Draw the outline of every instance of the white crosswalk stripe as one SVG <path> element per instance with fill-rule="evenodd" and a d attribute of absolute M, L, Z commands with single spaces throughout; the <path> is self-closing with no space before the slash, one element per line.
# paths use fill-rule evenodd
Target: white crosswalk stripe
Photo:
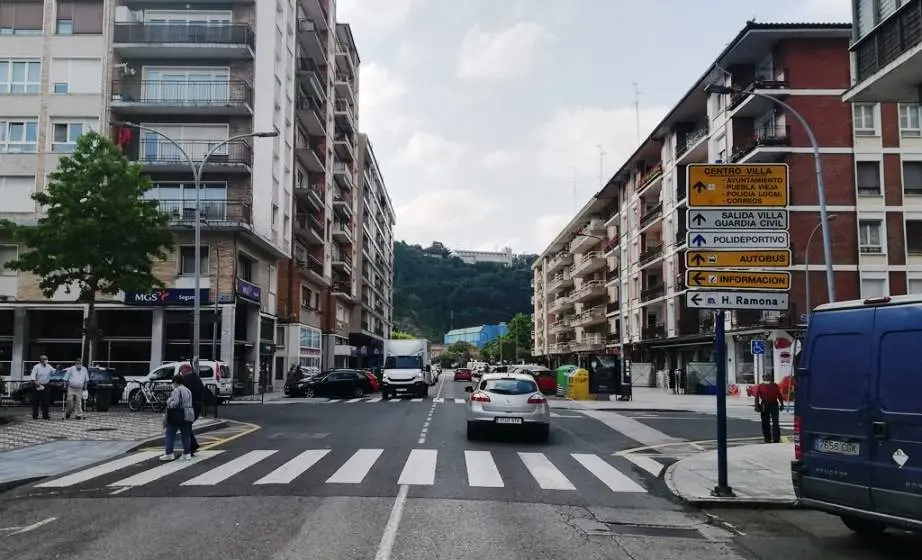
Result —
<path fill-rule="evenodd" d="M 392 484 L 437 487 L 440 483 L 456 484 L 455 474 L 440 476 L 439 464 L 458 465 L 461 456 L 433 449 L 413 449 L 409 451 L 389 451 L 390 460 L 382 461 L 385 449 L 358 449 L 344 454 L 324 448 L 302 450 L 292 456 L 284 457 L 285 450 L 263 449 L 250 451 L 234 456 L 225 451 L 202 451 L 193 460 L 156 463 L 157 452 L 139 452 L 38 484 L 34 488 L 62 489 L 73 488 L 103 477 L 119 480 L 102 486 L 120 489 L 157 485 L 158 490 L 162 485 L 197 488 L 218 488 L 231 479 L 253 481 L 245 483 L 258 487 L 289 485 L 304 477 L 322 484 L 359 485 L 366 483 L 371 473 L 376 472 L 374 482 L 381 481 L 381 469 L 393 470 Z M 463 450 L 463 463 L 468 488 L 509 488 L 518 484 L 550 491 L 577 491 L 579 485 L 595 479 L 614 493 L 647 493 L 646 489 L 633 477 L 638 474 L 625 463 L 612 463 L 594 453 L 556 453 L 473 450 Z M 652 474 L 658 475 L 663 466 L 649 458 L 649 464 L 641 464 L 642 457 L 624 457 Z M 266 460 L 279 456 L 286 462 Z M 126 469 L 133 471 L 120 476 L 119 471 Z M 393 453 L 399 453 L 399 462 L 394 461 Z M 196 466 L 190 475 L 182 472 Z M 530 478 L 524 480 L 521 473 L 527 472 Z"/>
<path fill-rule="evenodd" d="M 349 404 L 390 402 L 393 403 L 428 403 L 430 402 L 438 404 L 466 404 L 466 398 L 441 397 L 423 398 L 407 398 L 395 397 L 384 401 L 381 395 L 371 396 L 351 398 L 324 398 L 320 397 L 309 399 L 280 399 L 267 402 L 267 404 L 294 404 L 298 403 L 315 404 Z"/>
<path fill-rule="evenodd" d="M 455 398 L 454 401 L 455 404 L 465 404 L 466 400 L 462 398 Z"/>
<path fill-rule="evenodd" d="M 623 457 L 635 465 L 656 477 L 659 477 L 665 467 L 664 465 L 649 456 L 626 454 Z"/>
<path fill-rule="evenodd" d="M 438 403 L 440 404 L 445 402 L 445 398 L 437 397 L 438 398 L 433 398 L 433 402 Z"/>
<path fill-rule="evenodd" d="M 372 403 L 376 403 L 381 401 L 382 399 L 382 397 L 378 396 L 379 397 L 374 397 L 367 400 L 367 402 Z"/>

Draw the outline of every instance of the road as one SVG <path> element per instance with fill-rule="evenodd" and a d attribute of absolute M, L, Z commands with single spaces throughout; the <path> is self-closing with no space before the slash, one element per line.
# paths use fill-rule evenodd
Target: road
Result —
<path fill-rule="evenodd" d="M 180 556 L 208 560 L 256 559 L 391 560 L 492 558 L 541 560 L 571 557 L 583 560 L 757 559 L 778 557 L 779 551 L 767 537 L 782 538 L 785 553 L 823 560 L 853 559 L 856 539 L 818 513 L 828 527 L 816 535 L 803 531 L 801 519 L 745 510 L 698 512 L 677 504 L 665 488 L 660 473 L 684 453 L 698 452 L 713 438 L 713 416 L 689 413 L 607 412 L 604 421 L 575 411 L 556 411 L 551 439 L 546 445 L 507 436 L 469 443 L 465 436 L 464 385 L 444 374 L 427 399 L 382 401 L 374 397 L 336 401 L 292 399 L 277 404 L 228 406 L 223 415 L 262 427 L 206 451 L 196 461 L 159 464 L 153 451 L 136 453 L 9 492 L 0 500 L 0 557 L 27 560 L 62 558 L 77 560 L 149 559 Z M 729 426 L 731 439 L 747 442 L 758 436 L 758 423 L 734 419 Z M 892 551 L 888 556 L 865 550 L 861 559 L 900 559 Z"/>

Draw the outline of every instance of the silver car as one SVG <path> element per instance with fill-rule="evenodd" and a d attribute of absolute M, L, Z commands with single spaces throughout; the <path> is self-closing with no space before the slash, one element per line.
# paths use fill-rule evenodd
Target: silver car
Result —
<path fill-rule="evenodd" d="M 466 387 L 466 391 L 470 393 L 467 404 L 467 436 L 468 440 L 477 439 L 484 431 L 499 429 L 514 429 L 532 432 L 542 443 L 549 439 L 550 423 L 550 410 L 546 398 L 541 393 L 532 375 L 517 373 L 487 373 L 473 386 Z"/>

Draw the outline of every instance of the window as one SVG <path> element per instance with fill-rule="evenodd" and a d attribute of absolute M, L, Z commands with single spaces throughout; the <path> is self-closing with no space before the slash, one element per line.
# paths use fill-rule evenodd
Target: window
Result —
<path fill-rule="evenodd" d="M 159 201 L 161 211 L 170 214 L 175 218 L 187 221 L 195 219 L 196 193 L 194 185 L 181 183 L 162 182 L 153 184 L 151 189 L 144 194 L 144 198 Z M 227 184 L 220 182 L 206 182 L 201 184 L 199 196 L 199 205 L 200 215 L 203 219 L 221 221 L 228 219 Z"/>
<path fill-rule="evenodd" d="M 922 122 L 920 122 L 920 110 L 922 106 L 915 104 L 899 104 L 899 117 L 901 136 L 906 137 L 922 137 Z"/>
<path fill-rule="evenodd" d="M 0 60 L 0 94 L 38 94 L 40 90 L 40 83 L 41 65 L 39 61 Z"/>
<path fill-rule="evenodd" d="M 179 265 L 179 274 L 182 276 L 190 276 L 195 274 L 195 246 L 180 246 Z M 204 276 L 209 274 L 209 251 L 207 246 L 202 246 L 200 256 L 200 272 Z"/>
<path fill-rule="evenodd" d="M 39 2 L 23 0 L 4 0 L 0 5 L 0 35 L 41 35 L 43 24 L 43 2 Z"/>
<path fill-rule="evenodd" d="M 57 0 L 56 34 L 103 34 L 103 0 Z"/>
<path fill-rule="evenodd" d="M 905 223 L 906 246 L 907 254 L 914 255 L 922 255 L 922 220 L 907 220 Z"/>
<path fill-rule="evenodd" d="M 18 246 L 14 245 L 0 245 L 0 276 L 16 276 L 17 272 L 6 268 L 6 264 L 18 258 Z"/>
<path fill-rule="evenodd" d="M 856 164 L 856 175 L 857 191 L 858 195 L 871 196 L 881 194 L 881 190 L 880 161 L 858 161 Z"/>
<path fill-rule="evenodd" d="M 876 108 L 875 104 L 853 104 L 854 131 L 856 136 L 877 136 L 876 120 L 875 116 Z"/>
<path fill-rule="evenodd" d="M 922 279 L 917 279 L 909 278 L 907 285 L 907 294 L 911 295 L 914 294 L 922 294 Z"/>
<path fill-rule="evenodd" d="M 904 194 L 915 196 L 922 195 L 922 161 L 902 161 L 902 172 L 903 190 Z"/>
<path fill-rule="evenodd" d="M 238 278 L 247 282 L 253 282 L 254 280 L 255 264 L 253 260 L 243 255 L 238 255 L 237 262 L 237 278 Z"/>
<path fill-rule="evenodd" d="M 52 123 L 52 152 L 57 153 L 69 153 L 73 152 L 78 138 L 85 132 L 87 127 L 82 123 Z"/>
<path fill-rule="evenodd" d="M 315 309 L 313 303 L 314 295 L 312 291 L 309 287 L 303 286 L 301 288 L 301 307 L 308 309 Z"/>
<path fill-rule="evenodd" d="M 102 92 L 102 60 L 93 58 L 53 58 L 51 64 L 50 87 L 52 92 L 58 94 L 98 94 Z"/>
<path fill-rule="evenodd" d="M 881 230 L 882 221 L 878 220 L 859 220 L 859 245 L 861 253 L 883 253 Z"/>
<path fill-rule="evenodd" d="M 34 176 L 0 176 L 0 200 L 2 200 L 2 211 L 5 213 L 33 213 L 35 210 L 35 203 L 30 196 L 35 192 L 35 180 Z"/>
<path fill-rule="evenodd" d="M 0 153 L 33 153 L 37 152 L 37 121 L 34 120 L 30 121 L 0 121 Z"/>
<path fill-rule="evenodd" d="M 887 284 L 886 279 L 882 278 L 861 278 L 861 297 L 865 299 L 870 298 L 883 297 L 888 295 Z"/>

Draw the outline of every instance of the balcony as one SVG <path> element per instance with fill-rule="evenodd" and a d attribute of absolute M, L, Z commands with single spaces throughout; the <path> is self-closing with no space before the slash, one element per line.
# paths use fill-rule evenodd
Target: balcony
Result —
<path fill-rule="evenodd" d="M 296 67 L 296 74 L 302 87 L 309 94 L 320 100 L 327 100 L 327 87 L 326 72 L 322 70 L 310 59 L 302 57 L 297 60 Z"/>
<path fill-rule="evenodd" d="M 253 96 L 252 86 L 243 81 L 175 81 L 153 80 L 116 80 L 112 82 L 111 109 L 123 115 L 149 115 L 228 116 L 252 114 Z"/>
<path fill-rule="evenodd" d="M 572 264 L 573 259 L 573 255 L 567 251 L 564 251 L 557 254 L 551 259 L 548 261 L 547 272 L 549 275 L 568 266 L 568 265 Z"/>
<path fill-rule="evenodd" d="M 252 208 L 249 202 L 224 200 L 200 200 L 198 216 L 206 222 L 209 229 L 220 228 L 237 228 L 252 225 Z M 195 200 L 159 200 L 159 211 L 170 216 L 170 222 L 171 226 L 188 227 L 194 227 L 196 220 Z"/>
<path fill-rule="evenodd" d="M 794 308 L 787 312 L 775 311 L 761 311 L 751 310 L 734 312 L 733 321 L 733 330 L 769 329 L 778 328 L 787 328 L 795 326 L 798 322 L 799 318 Z"/>
<path fill-rule="evenodd" d="M 592 219 L 587 225 L 582 228 L 570 244 L 570 252 L 576 254 L 586 251 L 596 246 L 604 239 L 606 234 L 604 221 L 600 219 Z"/>
<path fill-rule="evenodd" d="M 752 118 L 766 113 L 774 109 L 774 101 L 761 96 L 751 94 L 755 92 L 779 97 L 784 95 L 790 84 L 786 77 L 788 74 L 786 70 L 780 70 L 775 75 L 757 78 L 745 87 L 740 87 L 741 91 L 734 93 L 730 96 L 729 108 L 732 118 Z"/>
<path fill-rule="evenodd" d="M 778 161 L 790 151 L 791 141 L 790 126 L 768 126 L 757 129 L 749 139 L 742 138 L 730 158 L 735 163 L 765 163 Z"/>
<path fill-rule="evenodd" d="M 666 328 L 664 324 L 657 324 L 648 326 L 642 328 L 642 340 L 652 340 L 664 338 L 666 337 Z"/>
<path fill-rule="evenodd" d="M 311 278 L 321 284 L 326 283 L 324 276 L 324 264 L 322 260 L 313 255 L 307 254 L 304 259 L 296 259 L 296 266 L 301 270 L 308 274 Z"/>
<path fill-rule="evenodd" d="M 554 292 L 562 288 L 568 287 L 573 285 L 573 280 L 569 269 L 556 275 L 548 282 L 548 289 L 550 292 Z"/>
<path fill-rule="evenodd" d="M 586 352 L 599 351 L 604 349 L 606 341 L 602 334 L 598 333 L 594 333 L 590 334 L 586 334 L 579 340 L 570 344 L 571 351 L 578 352 Z"/>
<path fill-rule="evenodd" d="M 569 315 L 550 323 L 548 327 L 549 331 L 555 333 L 564 332 L 572 329 L 572 323 L 575 317 Z"/>
<path fill-rule="evenodd" d="M 594 251 L 580 256 L 575 265 L 571 276 L 575 278 L 584 277 L 595 272 L 605 267 L 606 261 L 604 254 L 600 251 Z"/>
<path fill-rule="evenodd" d="M 327 53 L 328 51 L 324 36 L 321 33 L 322 31 L 313 20 L 306 19 L 300 19 L 297 24 L 299 41 L 305 55 L 320 64 L 327 65 Z"/>
<path fill-rule="evenodd" d="M 569 343 L 556 343 L 549 346 L 549 353 L 555 355 L 566 354 L 570 353 L 570 348 Z"/>
<path fill-rule="evenodd" d="M 350 283 L 341 281 L 334 281 L 332 284 L 331 291 L 334 297 L 348 301 L 352 301 L 353 298 L 352 287 Z M 333 267 L 337 266 L 337 262 L 334 258 Z"/>
<path fill-rule="evenodd" d="M 639 194 L 660 181 L 663 175 L 663 167 L 661 163 L 656 165 L 645 173 L 639 180 L 635 192 Z"/>
<path fill-rule="evenodd" d="M 314 210 L 322 210 L 325 204 L 324 193 L 324 188 L 322 184 L 316 184 L 307 182 L 302 185 L 295 185 L 295 195 L 305 202 Z"/>
<path fill-rule="evenodd" d="M 334 149 L 338 158 L 345 162 L 350 163 L 354 161 L 355 154 L 354 149 L 354 139 L 350 136 L 342 134 L 337 134 L 334 138 Z"/>
<path fill-rule="evenodd" d="M 296 141 L 298 142 L 294 151 L 297 158 L 306 171 L 313 173 L 321 173 L 325 171 L 325 164 L 322 155 L 316 151 L 312 145 L 305 139 Z"/>
<path fill-rule="evenodd" d="M 613 301 L 609 301 L 606 305 L 606 315 L 616 314 L 620 312 L 620 302 L 617 300 Z"/>
<path fill-rule="evenodd" d="M 905 0 L 902 6 L 863 37 L 859 38 L 849 47 L 854 56 L 856 84 L 843 98 L 848 102 L 898 101 L 905 103 L 919 103 L 918 76 L 922 75 L 922 0 Z"/>
<path fill-rule="evenodd" d="M 299 0 L 298 4 L 300 5 L 309 19 L 315 22 L 320 28 L 325 30 L 328 29 L 328 23 L 330 20 L 330 16 L 327 10 L 328 0 Z"/>
<path fill-rule="evenodd" d="M 575 327 L 588 327 L 594 325 L 605 323 L 607 320 L 606 306 L 600 305 L 582 312 L 573 318 L 571 325 Z"/>
<path fill-rule="evenodd" d="M 639 224 L 641 229 L 649 225 L 663 215 L 663 204 L 660 202 L 653 206 L 648 208 L 641 217 Z"/>
<path fill-rule="evenodd" d="M 351 244 L 353 243 L 353 238 L 350 225 L 339 222 L 334 222 L 332 234 L 333 238 L 340 243 Z"/>
<path fill-rule="evenodd" d="M 712 317 L 707 316 L 703 313 L 695 313 L 696 310 L 682 308 L 681 313 L 686 315 L 679 319 L 677 326 L 677 336 L 687 336 L 708 335 L 714 333 L 714 321 Z"/>
<path fill-rule="evenodd" d="M 550 302 L 548 307 L 548 311 L 552 313 L 559 313 L 559 312 L 571 309 L 575 306 L 572 297 L 569 295 L 565 295 L 557 298 Z"/>
<path fill-rule="evenodd" d="M 337 62 L 343 64 L 346 69 L 350 70 L 354 69 L 355 65 L 352 54 L 350 50 L 343 41 L 336 41 L 336 50 Z"/>
<path fill-rule="evenodd" d="M 129 144 L 126 154 L 129 159 L 140 164 L 145 172 L 191 173 L 191 167 L 186 155 L 197 165 L 201 164 L 204 157 L 225 140 L 206 141 L 202 140 L 176 140 L 182 151 L 171 142 L 161 139 L 152 133 L 144 133 L 141 139 L 136 139 Z M 204 173 L 249 173 L 252 162 L 252 150 L 250 144 L 244 141 L 234 141 L 223 145 L 210 155 L 204 165 Z"/>
<path fill-rule="evenodd" d="M 345 101 L 337 100 L 334 106 L 334 117 L 337 125 L 350 134 L 354 133 L 356 128 L 355 123 L 355 112 L 353 106 Z"/>
<path fill-rule="evenodd" d="M 343 72 L 335 72 L 334 82 L 335 92 L 338 97 L 345 100 L 350 103 L 355 103 L 355 86 L 353 76 Z"/>
<path fill-rule="evenodd" d="M 666 291 L 665 284 L 661 282 L 660 284 L 641 290 L 641 302 L 647 302 L 664 296 Z"/>
<path fill-rule="evenodd" d="M 699 162 L 707 160 L 708 152 L 707 139 L 710 133 L 709 126 L 705 125 L 694 130 L 688 133 L 677 143 L 676 152 L 676 159 L 677 163 L 688 162 Z"/>
<path fill-rule="evenodd" d="M 347 275 L 351 276 L 353 269 L 353 262 L 350 256 L 342 253 L 338 254 L 333 254 L 331 262 L 333 269 Z"/>
<path fill-rule="evenodd" d="M 648 247 L 639 254 L 638 261 L 638 266 L 642 267 L 654 261 L 663 255 L 664 245 L 661 241 Z"/>
<path fill-rule="evenodd" d="M 323 223 L 318 219 L 311 215 L 303 215 L 303 214 L 293 219 L 293 232 L 296 238 L 300 239 L 304 243 L 311 246 L 324 245 L 324 230 Z"/>
<path fill-rule="evenodd" d="M 573 300 L 576 304 L 582 302 L 607 295 L 608 291 L 603 281 L 599 280 L 594 280 L 585 283 L 574 293 Z"/>
<path fill-rule="evenodd" d="M 326 136 L 325 114 L 322 108 L 315 98 L 308 96 L 298 96 L 295 103 L 296 116 L 302 124 L 307 133 L 312 136 Z"/>
<path fill-rule="evenodd" d="M 123 59 L 148 58 L 182 60 L 204 60 L 209 59 L 232 60 L 252 60 L 254 56 L 255 36 L 253 29 L 247 24 L 189 24 L 115 23 L 113 37 L 114 51 Z"/>
<path fill-rule="evenodd" d="M 352 189 L 354 185 L 352 167 L 338 161 L 334 163 L 333 168 L 334 179 L 341 188 Z"/>
<path fill-rule="evenodd" d="M 334 194 L 333 203 L 334 211 L 347 220 L 353 216 L 352 203 L 351 198 L 347 198 L 343 193 L 337 192 Z"/>

